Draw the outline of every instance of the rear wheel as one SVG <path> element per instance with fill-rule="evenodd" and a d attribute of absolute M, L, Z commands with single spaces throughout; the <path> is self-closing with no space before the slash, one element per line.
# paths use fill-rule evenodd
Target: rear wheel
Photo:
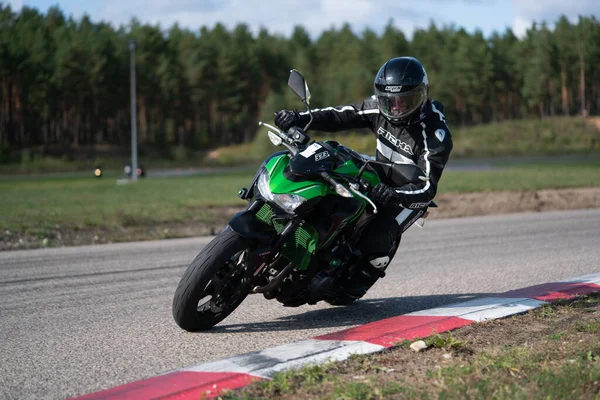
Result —
<path fill-rule="evenodd" d="M 245 260 L 251 241 L 240 236 L 228 227 L 205 247 L 192 262 L 182 277 L 173 297 L 173 316 L 177 324 L 183 329 L 189 331 L 196 331 L 209 329 L 221 321 L 234 311 L 249 293 L 250 285 L 246 272 L 247 267 Z"/>

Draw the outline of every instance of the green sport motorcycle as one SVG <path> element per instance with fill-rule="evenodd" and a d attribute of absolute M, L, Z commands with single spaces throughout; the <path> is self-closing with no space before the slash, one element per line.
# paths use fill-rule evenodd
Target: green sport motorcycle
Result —
<path fill-rule="evenodd" d="M 377 213 L 377 207 L 366 195 L 380 180 L 379 176 L 394 176 L 394 181 L 417 182 L 427 179 L 423 171 L 414 165 L 378 162 L 334 141 L 312 142 L 306 133 L 313 119 L 309 105 L 310 93 L 304 78 L 296 70 L 292 70 L 287 84 L 301 99 L 311 116 L 310 121 L 304 129 L 295 126 L 285 133 L 263 122 L 258 123 L 269 128 L 268 136 L 275 146 L 285 146 L 287 150 L 274 153 L 263 162 L 249 188 L 240 190 L 239 196 L 250 203 L 245 210 L 235 215 L 224 230 L 213 239 L 197 256 L 184 273 L 174 295 L 172 312 L 176 323 L 186 331 L 207 330 L 225 318 L 250 294 L 261 293 L 268 299 L 275 298 L 286 306 L 298 306 L 323 300 L 333 305 L 347 305 L 358 299 L 346 291 L 343 285 L 357 273 L 357 267 L 364 258 L 357 249 L 361 233 Z M 316 274 L 325 267 L 336 271 L 335 286 L 324 289 L 312 281 Z M 418 217 L 427 217 L 426 209 Z"/>

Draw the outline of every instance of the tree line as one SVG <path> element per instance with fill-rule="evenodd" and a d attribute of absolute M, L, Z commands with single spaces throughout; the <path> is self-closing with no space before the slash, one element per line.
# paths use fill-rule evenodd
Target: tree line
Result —
<path fill-rule="evenodd" d="M 130 139 L 130 55 L 128 44 L 131 39 L 136 41 L 137 117 L 139 144 L 163 148 L 176 145 L 200 149 L 250 141 L 256 133 L 258 119 L 272 120 L 273 112 L 282 108 L 302 106 L 286 87 L 289 70 L 294 67 L 304 74 L 313 93 L 312 100 L 316 107 L 360 102 L 372 93 L 372 81 L 379 67 L 389 58 L 410 54 L 421 60 L 428 72 L 432 97 L 444 102 L 449 125 L 466 125 L 536 116 L 542 118 L 558 115 L 597 114 L 600 110 L 600 25 L 594 17 L 581 17 L 573 24 L 563 15 L 551 28 L 545 24 L 535 25 L 520 40 L 509 30 L 486 37 L 480 32 L 471 33 L 454 26 L 439 27 L 432 23 L 428 28 L 416 30 L 411 40 L 390 21 L 381 34 L 368 29 L 357 35 L 348 25 L 323 32 L 314 40 L 302 26 L 297 26 L 289 37 L 272 34 L 263 28 L 255 35 L 243 23 L 230 30 L 219 24 L 194 31 L 175 25 L 167 29 L 133 20 L 126 26 L 115 27 L 105 22 L 93 22 L 88 15 L 76 20 L 54 6 L 45 13 L 25 6 L 18 12 L 0 3 L 0 148 L 19 149 L 37 146 L 68 148 L 105 144 L 126 146 Z"/>

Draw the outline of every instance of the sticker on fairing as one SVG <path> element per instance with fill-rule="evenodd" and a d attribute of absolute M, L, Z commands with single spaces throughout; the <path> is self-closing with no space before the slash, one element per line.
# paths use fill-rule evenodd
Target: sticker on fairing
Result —
<path fill-rule="evenodd" d="M 322 146 L 321 145 L 317 143 L 314 143 L 308 147 L 303 151 L 299 154 L 306 158 L 308 158 L 315 154 Z"/>
<path fill-rule="evenodd" d="M 320 153 L 317 153 L 315 156 L 315 161 L 317 162 L 327 158 L 330 157 L 330 153 L 328 151 L 324 151 Z"/>

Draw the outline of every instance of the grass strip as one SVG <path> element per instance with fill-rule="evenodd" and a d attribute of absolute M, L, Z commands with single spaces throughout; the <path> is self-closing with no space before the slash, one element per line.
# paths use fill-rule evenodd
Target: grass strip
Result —
<path fill-rule="evenodd" d="M 20 232 L 53 229 L 57 225 L 77 229 L 101 227 L 108 228 L 143 226 L 167 222 L 204 221 L 212 217 L 208 211 L 211 207 L 224 206 L 244 207 L 245 202 L 238 199 L 237 192 L 241 187 L 248 186 L 252 178 L 254 170 L 239 173 L 169 178 L 149 178 L 140 180 L 137 184 L 117 185 L 114 178 L 27 179 L 20 181 L 0 181 L 0 229 Z M 468 171 L 446 171 L 440 183 L 438 194 L 506 190 L 533 190 L 537 189 L 600 186 L 600 162 L 587 164 L 562 164 L 530 165 L 498 170 Z"/>

